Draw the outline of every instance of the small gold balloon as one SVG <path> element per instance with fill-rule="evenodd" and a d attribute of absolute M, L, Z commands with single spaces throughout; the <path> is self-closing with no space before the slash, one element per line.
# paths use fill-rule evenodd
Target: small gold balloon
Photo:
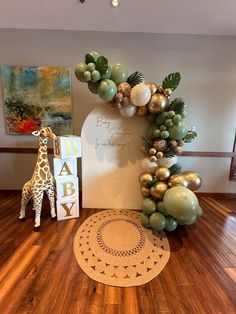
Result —
<path fill-rule="evenodd" d="M 139 181 L 141 186 L 146 187 L 147 187 L 149 183 L 153 180 L 153 176 L 149 173 L 145 172 L 143 173 L 141 173 L 139 177 Z"/>
<path fill-rule="evenodd" d="M 157 157 L 155 156 L 151 156 L 150 159 L 151 162 L 156 162 L 157 161 Z"/>
<path fill-rule="evenodd" d="M 166 167 L 165 167 L 161 166 L 163 167 L 158 167 L 155 174 L 158 179 L 162 180 L 166 180 L 170 175 L 170 170 Z"/>
<path fill-rule="evenodd" d="M 200 188 L 201 184 L 202 184 L 202 180 L 198 173 L 196 172 L 187 171 L 182 173 L 185 178 L 186 179 L 188 184 L 187 187 L 189 189 L 193 191 L 194 191 Z"/>
<path fill-rule="evenodd" d="M 139 116 L 144 116 L 148 114 L 148 110 L 147 106 L 143 106 L 139 107 L 137 112 Z"/>
<path fill-rule="evenodd" d="M 175 174 L 177 175 L 172 175 L 170 176 L 168 181 L 168 185 L 171 187 L 178 185 L 180 185 L 186 187 L 188 186 L 188 181 L 186 180 L 184 175 L 180 174 Z"/>
<path fill-rule="evenodd" d="M 157 182 L 155 185 L 150 188 L 151 195 L 155 198 L 160 199 L 162 199 L 163 198 L 165 193 L 168 189 L 168 185 L 163 182 Z"/>
<path fill-rule="evenodd" d="M 141 193 L 143 197 L 147 197 L 150 196 L 150 189 L 143 186 L 141 188 Z"/>
<path fill-rule="evenodd" d="M 146 84 L 149 88 L 151 92 L 151 95 L 155 94 L 157 90 L 157 86 L 158 87 L 155 83 L 150 82 L 152 83 L 148 83 Z"/>
<path fill-rule="evenodd" d="M 176 156 L 177 155 L 181 155 L 183 152 L 183 147 L 177 146 L 175 149 Z"/>
<path fill-rule="evenodd" d="M 167 98 L 168 97 L 171 95 L 172 91 L 172 89 L 170 88 L 166 88 L 168 89 L 164 89 L 164 94 Z"/>
<path fill-rule="evenodd" d="M 162 94 L 158 93 L 153 95 L 152 95 L 150 100 L 147 106 L 148 106 L 149 113 L 150 112 L 154 114 L 158 114 L 164 112 L 167 106 L 167 97 Z"/>
<path fill-rule="evenodd" d="M 157 152 L 155 148 L 150 148 L 149 151 L 150 156 L 151 155 L 155 155 Z"/>
<path fill-rule="evenodd" d="M 160 152 L 160 151 L 156 153 L 156 156 L 158 159 L 163 158 L 163 152 Z"/>
<path fill-rule="evenodd" d="M 164 92 L 164 88 L 161 86 L 157 86 L 157 93 L 159 93 L 163 94 Z"/>

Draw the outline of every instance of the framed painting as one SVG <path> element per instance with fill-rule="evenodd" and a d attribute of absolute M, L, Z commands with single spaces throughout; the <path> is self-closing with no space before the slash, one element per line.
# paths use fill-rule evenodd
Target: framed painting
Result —
<path fill-rule="evenodd" d="M 56 135 L 72 134 L 72 112 L 71 89 L 71 77 L 70 68 L 58 66 L 15 66 L 3 65 L 1 67 L 5 113 L 6 130 L 8 134 L 28 134 L 44 125 L 49 125 Z"/>

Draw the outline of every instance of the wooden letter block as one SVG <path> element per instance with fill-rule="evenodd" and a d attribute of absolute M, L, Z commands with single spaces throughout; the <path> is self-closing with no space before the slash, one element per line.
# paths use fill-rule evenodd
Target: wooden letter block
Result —
<path fill-rule="evenodd" d="M 66 201 L 62 201 L 58 200 L 57 203 L 57 220 L 64 220 L 68 219 L 75 218 L 79 217 L 79 199 L 77 198 L 72 198 Z"/>
<path fill-rule="evenodd" d="M 53 143 L 54 151 L 54 156 L 58 158 L 64 159 L 65 158 L 76 158 L 81 157 L 81 138 L 77 136 L 69 135 L 71 136 L 58 136 L 58 137 L 54 139 Z"/>
<path fill-rule="evenodd" d="M 62 178 L 64 177 L 73 176 L 77 176 L 77 159 L 75 158 L 67 158 L 65 159 L 55 158 L 53 159 L 54 173 L 54 177 Z"/>
<path fill-rule="evenodd" d="M 56 177 L 56 183 L 57 199 L 59 202 L 63 202 L 69 200 L 73 198 L 78 198 L 79 193 L 78 188 L 78 177 L 69 176 L 71 177 L 66 177 L 60 178 Z"/>

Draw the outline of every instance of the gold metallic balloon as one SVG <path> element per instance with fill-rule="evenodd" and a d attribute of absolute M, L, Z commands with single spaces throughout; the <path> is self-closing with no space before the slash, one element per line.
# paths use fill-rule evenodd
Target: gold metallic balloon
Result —
<path fill-rule="evenodd" d="M 151 195 L 155 198 L 160 199 L 162 199 L 163 198 L 165 193 L 168 189 L 168 185 L 163 182 L 157 182 L 155 185 L 150 188 Z"/>
<path fill-rule="evenodd" d="M 181 155 L 183 152 L 183 147 L 179 146 L 178 145 L 175 149 L 176 156 L 177 155 Z"/>
<path fill-rule="evenodd" d="M 150 159 L 151 162 L 157 162 L 157 157 L 155 156 L 151 156 Z"/>
<path fill-rule="evenodd" d="M 167 106 L 167 97 L 162 94 L 158 93 L 153 95 L 152 95 L 150 100 L 147 106 L 149 111 L 154 114 L 158 114 L 164 112 Z"/>
<path fill-rule="evenodd" d="M 202 180 L 198 173 L 196 172 L 187 171 L 182 173 L 185 178 L 186 179 L 188 183 L 187 188 L 193 191 L 194 191 L 200 188 L 201 184 L 202 184 Z"/>
<path fill-rule="evenodd" d="M 146 198 L 146 197 L 150 196 L 150 189 L 143 186 L 141 188 L 141 192 L 142 196 Z"/>
<path fill-rule="evenodd" d="M 168 89 L 164 89 L 164 94 L 167 98 L 168 97 L 171 95 L 172 91 L 172 89 L 170 88 L 166 88 Z"/>
<path fill-rule="evenodd" d="M 186 187 L 188 186 L 188 181 L 186 180 L 184 175 L 180 174 L 174 174 L 176 175 L 171 175 L 169 178 L 168 183 L 169 187 L 174 187 L 172 186 L 180 185 Z"/>
<path fill-rule="evenodd" d="M 140 173 L 139 180 L 139 181 L 142 187 L 147 187 L 150 181 L 152 181 L 153 177 L 150 173 L 145 172 L 141 174 Z"/>
<path fill-rule="evenodd" d="M 149 151 L 150 156 L 151 155 L 155 155 L 157 152 L 155 148 L 150 148 Z"/>
<path fill-rule="evenodd" d="M 149 88 L 151 92 L 151 95 L 155 94 L 157 90 L 157 86 L 158 87 L 155 83 L 150 82 L 152 83 L 148 83 L 146 84 Z"/>
<path fill-rule="evenodd" d="M 148 114 L 148 110 L 147 106 L 143 106 L 139 107 L 137 112 L 139 116 L 144 116 Z"/>
<path fill-rule="evenodd" d="M 156 156 L 158 159 L 163 158 L 163 152 L 159 151 L 156 153 Z"/>
<path fill-rule="evenodd" d="M 166 167 L 158 167 L 155 174 L 158 179 L 162 180 L 166 180 L 170 175 L 170 170 Z"/>

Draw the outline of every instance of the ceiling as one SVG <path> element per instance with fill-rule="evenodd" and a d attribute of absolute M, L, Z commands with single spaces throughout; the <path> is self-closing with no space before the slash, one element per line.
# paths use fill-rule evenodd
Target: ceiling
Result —
<path fill-rule="evenodd" d="M 51 29 L 101 31 L 130 32 L 165 33 L 200 34 L 225 35 L 236 35 L 236 0 L 130 0 L 120 0 L 120 4 L 119 8 L 112 8 L 110 4 L 110 0 L 86 0 L 83 4 L 78 0 L 0 0 L 0 7 L 1 16 L 0 21 L 0 28 L 39 29 Z"/>

